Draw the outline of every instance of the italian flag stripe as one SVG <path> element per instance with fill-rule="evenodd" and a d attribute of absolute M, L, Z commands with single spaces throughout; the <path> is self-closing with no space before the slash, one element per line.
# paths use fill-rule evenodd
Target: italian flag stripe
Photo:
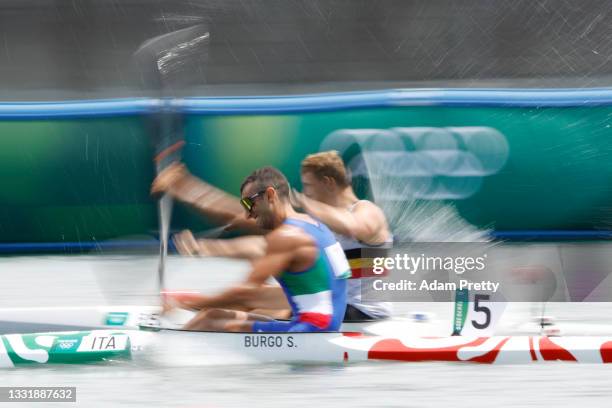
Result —
<path fill-rule="evenodd" d="M 325 314 L 329 315 L 333 314 L 332 295 L 332 291 L 328 290 L 313 294 L 293 296 L 293 300 L 298 307 L 298 310 L 310 313 L 311 312 L 317 314 Z"/>
<path fill-rule="evenodd" d="M 320 329 L 326 329 L 330 325 L 332 318 L 332 314 L 323 314 L 307 312 L 308 313 L 300 313 L 298 319 L 299 321 L 308 323 Z"/>

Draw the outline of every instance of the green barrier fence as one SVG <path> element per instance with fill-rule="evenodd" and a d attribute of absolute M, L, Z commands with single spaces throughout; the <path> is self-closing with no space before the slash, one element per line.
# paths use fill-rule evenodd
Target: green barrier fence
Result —
<path fill-rule="evenodd" d="M 236 195 L 243 178 L 258 166 L 273 165 L 284 171 L 293 185 L 299 188 L 299 165 L 304 156 L 328 147 L 344 147 L 345 160 L 351 160 L 368 149 L 375 152 L 389 150 L 389 146 L 347 146 L 337 141 L 339 133 L 377 132 L 376 140 L 398 139 L 407 155 L 397 160 L 420 164 L 405 176 L 406 183 L 418 183 L 421 193 L 416 200 L 441 200 L 455 206 L 461 216 L 474 226 L 505 230 L 610 230 L 612 217 L 612 107 L 609 89 L 587 94 L 569 90 L 551 96 L 513 90 L 514 98 L 485 91 L 471 91 L 459 98 L 449 89 L 442 95 L 425 95 L 403 91 L 287 98 L 216 98 L 185 100 L 185 161 L 193 173 Z M 64 109 L 55 104 L 52 112 L 30 106 L 0 104 L 0 242 L 6 243 L 25 242 L 84 242 L 155 233 L 157 229 L 156 206 L 147 193 L 154 174 L 144 116 L 156 105 L 134 109 L 135 101 L 130 109 L 109 110 L 103 103 L 84 112 L 77 102 Z M 207 223 L 185 208 L 178 208 L 173 228 L 207 228 Z M 433 168 L 426 163 L 429 156 L 438 161 Z M 492 133 L 497 145 L 486 146 Z M 485 133 L 474 137 L 473 128 Z"/>

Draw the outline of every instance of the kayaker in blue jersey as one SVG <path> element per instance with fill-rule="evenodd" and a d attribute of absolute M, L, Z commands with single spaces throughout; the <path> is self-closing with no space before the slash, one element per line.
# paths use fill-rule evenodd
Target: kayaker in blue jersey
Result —
<path fill-rule="evenodd" d="M 288 321 L 277 321 L 258 314 L 224 308 L 234 305 L 236 292 L 243 291 L 241 287 L 231 288 L 216 296 L 202 296 L 188 306 L 201 311 L 184 328 L 190 330 L 221 331 L 291 332 L 337 331 L 340 327 L 346 309 L 346 280 L 350 275 L 349 264 L 339 244 L 331 231 L 322 223 L 305 214 L 296 213 L 289 201 L 289 183 L 281 172 L 271 167 L 265 167 L 255 171 L 247 177 L 241 187 L 241 203 L 247 213 L 247 218 L 255 221 L 258 227 L 269 232 L 265 235 L 266 247 L 265 254 L 252 262 L 252 269 L 242 287 L 250 288 L 262 287 L 270 277 L 275 277 L 283 290 L 292 311 L 292 318 Z"/>

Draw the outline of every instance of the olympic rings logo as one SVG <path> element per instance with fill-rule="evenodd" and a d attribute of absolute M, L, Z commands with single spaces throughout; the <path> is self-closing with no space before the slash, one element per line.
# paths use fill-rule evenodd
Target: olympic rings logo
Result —
<path fill-rule="evenodd" d="M 509 154 L 509 147 L 505 136 L 496 129 L 489 127 L 400 127 L 388 129 L 343 129 L 335 131 L 326 136 L 320 147 L 321 151 L 336 150 L 343 156 L 353 176 L 361 176 L 368 179 L 375 199 L 390 200 L 422 199 L 429 200 L 466 199 L 479 191 L 484 177 L 498 173 L 506 164 Z M 358 154 L 351 154 L 358 145 Z"/>

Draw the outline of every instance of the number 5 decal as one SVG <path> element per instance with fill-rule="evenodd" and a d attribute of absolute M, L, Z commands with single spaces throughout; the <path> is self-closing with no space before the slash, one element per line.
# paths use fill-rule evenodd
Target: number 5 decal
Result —
<path fill-rule="evenodd" d="M 484 322 L 479 322 L 475 320 L 471 320 L 473 327 L 479 330 L 487 329 L 491 322 L 491 311 L 489 307 L 480 305 L 480 301 L 489 301 L 490 296 L 485 294 L 475 294 L 474 299 L 474 312 L 480 313 L 484 313 Z"/>

